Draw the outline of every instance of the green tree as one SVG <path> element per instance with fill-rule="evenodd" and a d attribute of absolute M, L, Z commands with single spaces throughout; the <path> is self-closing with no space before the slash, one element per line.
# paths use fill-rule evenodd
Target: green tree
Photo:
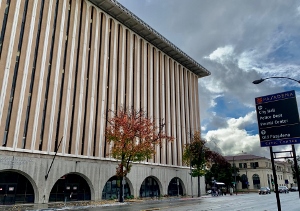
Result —
<path fill-rule="evenodd" d="M 208 163 L 212 163 L 212 162 L 221 164 L 226 163 L 228 163 L 225 158 L 216 152 L 212 151 L 207 147 L 205 146 L 206 142 L 206 140 L 201 138 L 200 132 L 196 131 L 192 136 L 191 141 L 190 143 L 185 145 L 183 155 L 183 161 L 187 166 L 191 166 L 191 173 L 192 177 L 198 177 L 198 197 L 202 196 L 201 195 L 200 188 L 200 177 L 205 175 L 207 172 L 207 167 Z"/>
<path fill-rule="evenodd" d="M 291 168 L 293 173 L 293 177 L 294 181 L 297 181 L 295 168 L 294 159 L 289 159 L 286 161 L 291 164 Z M 300 160 L 300 156 L 299 155 L 297 156 L 296 157 L 298 169 L 298 172 L 300 172 L 300 164 L 299 166 Z"/>
<path fill-rule="evenodd" d="M 165 125 L 164 121 L 159 121 L 159 125 L 155 125 L 155 122 L 142 110 L 128 109 L 120 107 L 118 111 L 114 111 L 110 110 L 112 114 L 112 118 L 107 120 L 108 124 L 105 135 L 107 140 L 111 145 L 110 155 L 116 159 L 120 161 L 116 169 L 116 174 L 120 179 L 121 182 L 123 179 L 130 171 L 132 166 L 132 162 L 138 162 L 143 161 L 151 158 L 155 154 L 157 145 L 161 145 L 164 140 L 168 141 L 172 141 L 174 139 L 170 136 L 166 135 L 163 129 Z M 123 187 L 124 186 L 120 185 L 120 194 L 119 201 L 123 203 Z"/>
<path fill-rule="evenodd" d="M 202 196 L 201 195 L 200 190 L 200 177 L 205 175 L 206 172 L 205 167 L 206 162 L 204 157 L 205 155 L 205 145 L 206 141 L 202 139 L 201 138 L 200 133 L 198 130 L 192 137 L 191 142 L 190 144 L 186 144 L 183 155 L 183 161 L 187 166 L 191 166 L 192 167 L 191 172 L 192 177 L 198 177 L 198 197 Z"/>
<path fill-rule="evenodd" d="M 231 163 L 214 163 L 211 167 L 209 171 L 206 173 L 205 178 L 205 182 L 211 186 L 213 186 L 212 178 L 214 178 L 214 180 L 219 181 L 225 183 L 225 184 L 228 190 L 228 187 L 232 186 L 233 182 L 237 181 L 240 181 L 240 176 L 238 175 L 239 169 L 234 167 L 229 164 Z M 236 179 L 234 176 L 235 172 L 237 174 Z"/>

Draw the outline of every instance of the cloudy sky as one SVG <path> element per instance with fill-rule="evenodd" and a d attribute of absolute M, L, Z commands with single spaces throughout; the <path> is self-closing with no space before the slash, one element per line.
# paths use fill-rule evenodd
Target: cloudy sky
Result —
<path fill-rule="evenodd" d="M 300 80 L 300 0 L 294 0 L 285 1 L 277 0 L 189 0 L 117 0 L 123 5 L 163 36 L 174 44 L 211 72 L 210 76 L 199 79 L 199 91 L 202 135 L 206 138 L 211 149 L 220 151 L 224 155 L 232 155 L 244 152 L 261 156 L 270 157 L 269 147 L 260 147 L 254 100 L 257 97 L 292 90 L 297 92 L 298 105 L 300 105 L 300 84 L 286 79 L 271 79 L 255 86 L 252 81 L 261 78 L 273 76 L 283 76 Z M 274 147 L 274 151 L 291 149 L 290 145 L 286 146 Z M 300 146 L 296 145 L 297 154 L 300 154 Z"/>

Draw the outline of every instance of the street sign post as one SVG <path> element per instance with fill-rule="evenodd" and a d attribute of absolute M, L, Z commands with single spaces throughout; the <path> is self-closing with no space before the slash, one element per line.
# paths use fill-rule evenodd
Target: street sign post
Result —
<path fill-rule="evenodd" d="M 300 144 L 300 125 L 298 109 L 296 99 L 295 91 L 289 91 L 287 92 L 279 93 L 271 95 L 259 97 L 255 98 L 258 124 L 259 131 L 260 143 L 261 147 L 266 147 L 282 145 L 295 144 Z"/>
<path fill-rule="evenodd" d="M 269 147 L 271 156 L 272 168 L 274 179 L 276 195 L 278 211 L 281 211 L 281 207 L 278 189 L 278 185 L 273 152 L 272 146 L 285 145 L 291 144 L 294 150 L 294 144 L 300 144 L 300 123 L 295 91 L 291 91 L 265 96 L 255 98 L 258 124 L 259 131 L 260 143 L 261 147 Z M 295 153 L 294 154 L 295 165 L 296 164 Z M 298 177 L 297 175 L 297 180 L 298 186 L 300 185 L 298 182 Z M 296 169 L 296 176 L 298 173 Z"/>

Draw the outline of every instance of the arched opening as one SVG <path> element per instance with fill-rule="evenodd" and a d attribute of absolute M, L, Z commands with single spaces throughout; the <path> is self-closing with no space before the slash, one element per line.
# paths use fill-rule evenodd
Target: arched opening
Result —
<path fill-rule="evenodd" d="M 242 189 L 247 189 L 248 187 L 248 180 L 247 175 L 243 174 L 241 177 Z"/>
<path fill-rule="evenodd" d="M 260 189 L 260 179 L 258 174 L 254 174 L 252 177 L 253 181 L 253 187 L 257 189 Z"/>
<path fill-rule="evenodd" d="M 178 177 L 174 177 L 170 182 L 168 186 L 168 195 L 171 196 L 177 196 L 181 195 L 182 197 L 183 193 L 182 182 Z"/>
<path fill-rule="evenodd" d="M 113 176 L 107 181 L 102 191 L 102 199 L 118 199 L 119 197 L 120 190 L 121 184 L 122 184 L 120 179 L 116 176 Z M 130 196 L 131 194 L 131 192 L 128 184 L 125 178 L 124 189 L 124 198 L 126 198 Z"/>
<path fill-rule="evenodd" d="M 17 203 L 33 203 L 34 201 L 34 190 L 32 185 L 28 179 L 20 173 L 8 171 L 2 171 L 4 172 L 0 172 L 0 205 L 14 204 Z"/>
<path fill-rule="evenodd" d="M 153 177 L 147 177 L 143 182 L 140 189 L 140 197 L 156 197 L 160 196 L 160 192 L 159 185 L 155 178 Z"/>
<path fill-rule="evenodd" d="M 54 185 L 50 193 L 49 200 L 49 202 L 68 201 L 78 201 L 91 200 L 91 193 L 90 188 L 88 184 L 84 178 L 79 175 L 75 174 L 67 174 L 58 179 L 58 180 Z"/>

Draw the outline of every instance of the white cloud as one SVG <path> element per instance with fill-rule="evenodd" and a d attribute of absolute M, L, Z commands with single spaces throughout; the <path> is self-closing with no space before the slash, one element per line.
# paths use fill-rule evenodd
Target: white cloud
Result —
<path fill-rule="evenodd" d="M 231 59 L 234 55 L 233 56 L 234 51 L 234 47 L 230 45 L 224 47 L 220 47 L 213 51 L 208 57 L 204 57 L 204 58 L 221 63 L 222 64 L 226 61 Z"/>
<path fill-rule="evenodd" d="M 256 62 L 257 52 L 253 50 L 251 51 L 246 51 L 242 53 L 241 54 L 238 60 L 238 67 L 244 70 L 245 71 L 249 71 L 255 69 L 255 70 L 259 68 L 255 66 L 257 65 Z"/>
<path fill-rule="evenodd" d="M 247 132 L 244 128 L 245 127 L 252 124 L 256 122 L 256 112 L 252 111 L 247 114 L 243 117 L 236 118 L 231 118 L 227 120 L 227 127 L 222 127 L 218 129 L 208 131 L 205 135 L 204 133 L 203 136 L 207 141 L 207 145 L 210 149 L 218 152 L 224 155 L 235 155 L 241 153 L 253 154 L 259 156 L 270 157 L 269 147 L 260 147 L 260 139 L 258 134 L 252 135 Z M 291 150 L 291 145 L 284 145 L 282 146 L 277 146 L 273 147 L 273 151 L 282 151 Z M 300 145 L 295 145 L 297 153 L 298 155 L 300 152 Z M 285 154 L 280 154 L 281 157 Z M 289 154 L 285 155 L 288 156 Z"/>
<path fill-rule="evenodd" d="M 257 135 L 249 135 L 244 129 L 240 129 L 233 127 L 222 128 L 224 129 L 213 130 L 208 132 L 205 137 L 208 142 L 212 141 L 213 142 L 212 147 L 215 143 L 221 150 L 222 155 L 232 155 L 237 154 L 243 152 L 241 151 L 246 152 L 250 154 L 265 154 L 264 150 L 263 149 L 261 153 L 258 149 L 260 146 L 259 140 L 259 136 Z M 214 150 L 213 147 L 212 150 Z"/>
<path fill-rule="evenodd" d="M 253 111 L 247 114 L 245 115 L 247 116 L 236 118 L 238 119 L 232 118 L 228 120 L 228 125 L 230 125 L 230 127 L 234 128 L 238 128 L 245 127 L 247 125 L 252 124 L 256 122 L 256 113 L 257 112 Z"/>
<path fill-rule="evenodd" d="M 208 142 L 209 147 L 214 151 L 216 147 L 223 155 L 232 155 L 240 153 L 243 151 L 248 153 L 262 156 L 266 156 L 266 149 L 260 147 L 259 137 L 257 134 L 255 135 L 248 134 L 246 130 L 243 128 L 256 122 L 256 112 L 252 111 L 247 114 L 243 117 L 236 118 L 231 118 L 227 120 L 227 127 L 209 131 L 205 134 L 205 138 Z"/>

